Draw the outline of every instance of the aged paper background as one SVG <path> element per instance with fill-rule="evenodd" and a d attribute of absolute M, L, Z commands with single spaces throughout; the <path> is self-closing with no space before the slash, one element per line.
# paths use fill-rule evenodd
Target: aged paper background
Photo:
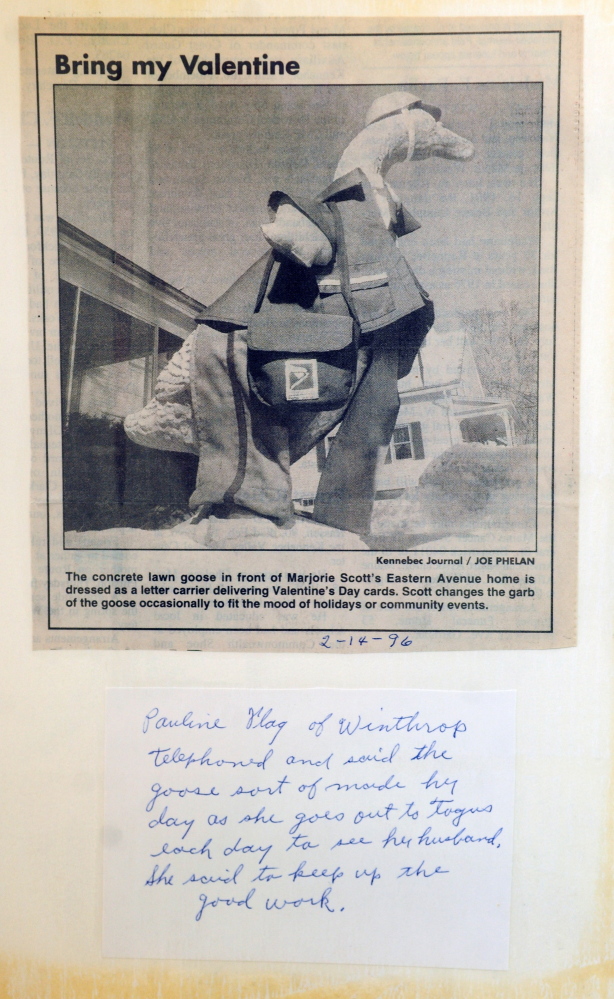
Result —
<path fill-rule="evenodd" d="M 9 3 L 4 6 L 2 19 L 3 167 L 3 330 L 6 373 L 3 382 L 3 627 L 2 769 L 3 807 L 1 866 L 3 897 L 1 994 L 22 999 L 102 996 L 127 999 L 211 996 L 408 997 L 601 997 L 613 994 L 612 879 L 611 651 L 612 352 L 610 331 L 612 306 L 612 18 L 611 4 L 540 4 L 539 13 L 586 14 L 586 224 L 583 310 L 579 647 L 547 652 L 424 653 L 412 656 L 355 658 L 276 655 L 96 652 L 31 652 L 29 548 L 29 456 L 27 338 L 27 263 L 20 161 L 17 15 L 100 16 L 97 4 Z M 510 972 L 498 973 L 352 967 L 103 961 L 100 956 L 100 873 L 102 822 L 102 729 L 105 686 L 180 684 L 195 686 L 396 686 L 438 689 L 518 689 L 518 758 Z M 535 14 L 535 5 L 491 3 L 394 5 L 312 3 L 309 13 L 448 15 Z M 106 3 L 108 16 L 283 13 L 269 0 L 266 6 L 252 3 L 195 7 L 176 3 Z"/>

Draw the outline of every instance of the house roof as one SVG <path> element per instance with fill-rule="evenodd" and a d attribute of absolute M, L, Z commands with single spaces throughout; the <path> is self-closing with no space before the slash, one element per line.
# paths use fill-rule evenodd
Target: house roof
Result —
<path fill-rule="evenodd" d="M 465 353 L 468 348 L 467 336 L 465 332 L 439 332 L 433 329 L 428 335 L 409 374 L 399 382 L 399 391 L 403 392 L 420 389 L 456 384 L 461 382 Z"/>
<path fill-rule="evenodd" d="M 183 306 L 188 308 L 190 312 L 199 313 L 205 308 L 203 304 L 172 285 L 143 268 L 62 218 L 58 216 L 58 232 L 61 243 L 63 239 L 90 252 L 102 260 L 106 260 L 120 271 L 135 278 L 144 284 L 156 289 Z"/>
<path fill-rule="evenodd" d="M 488 397 L 476 399 L 458 397 L 454 397 L 452 401 L 454 413 L 459 418 L 470 417 L 505 410 L 512 416 L 518 426 L 524 426 L 524 422 L 515 406 L 511 400 L 497 397 Z"/>

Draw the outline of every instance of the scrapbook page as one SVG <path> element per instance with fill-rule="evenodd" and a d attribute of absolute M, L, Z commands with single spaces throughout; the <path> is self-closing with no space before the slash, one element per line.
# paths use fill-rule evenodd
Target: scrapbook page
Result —
<path fill-rule="evenodd" d="M 0 995 L 16 999 L 443 999 L 602 999 L 611 992 L 612 843 L 610 481 L 611 25 L 586 1 L 586 199 L 581 218 L 583 20 L 575 17 L 178 19 L 129 16 L 153 13 L 127 0 L 104 17 L 26 18 L 21 25 L 21 108 L 16 17 L 2 10 L 6 133 L 4 297 L 7 370 L 3 400 L 3 651 Z M 583 296 L 582 475 L 577 444 L 581 226 L 586 226 Z M 580 481 L 582 501 L 578 641 L 575 630 L 576 516 Z M 30 330 L 32 493 L 27 472 L 27 326 Z"/>

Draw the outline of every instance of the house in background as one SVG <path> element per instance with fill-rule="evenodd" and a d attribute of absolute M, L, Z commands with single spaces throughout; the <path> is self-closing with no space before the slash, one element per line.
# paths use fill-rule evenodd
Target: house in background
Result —
<path fill-rule="evenodd" d="M 195 326 L 194 317 L 206 307 L 62 219 L 58 219 L 60 286 L 60 326 L 63 409 L 66 424 L 74 412 L 96 417 L 121 419 L 145 405 L 151 398 L 158 374 Z"/>
<path fill-rule="evenodd" d="M 198 464 L 197 455 L 155 451 L 137 446 L 127 438 L 123 428 L 123 417 L 142 408 L 151 399 L 158 374 L 195 326 L 194 319 L 205 306 L 67 222 L 58 219 L 60 288 L 59 295 L 63 425 L 63 506 L 65 531 L 99 530 L 119 526 L 162 528 L 185 518 Z"/>
<path fill-rule="evenodd" d="M 390 498 L 415 485 L 427 465 L 441 453 L 460 443 L 480 443 L 492 446 L 515 446 L 519 417 L 511 401 L 485 396 L 467 333 L 462 332 L 442 333 L 432 329 L 420 350 L 409 375 L 399 382 L 400 408 L 396 426 L 389 447 L 383 451 L 376 481 L 377 498 Z M 293 494 L 297 508 L 308 510 L 312 507 L 321 468 L 335 433 L 293 466 Z"/>

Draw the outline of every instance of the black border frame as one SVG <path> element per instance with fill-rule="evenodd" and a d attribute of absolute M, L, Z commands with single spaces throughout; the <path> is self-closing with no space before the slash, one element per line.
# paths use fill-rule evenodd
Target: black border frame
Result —
<path fill-rule="evenodd" d="M 554 227 L 553 324 L 552 360 L 553 364 L 550 533 L 550 627 L 546 629 L 407 629 L 408 634 L 546 634 L 554 632 L 554 542 L 556 395 L 556 352 L 559 192 L 560 180 L 560 119 L 562 52 L 562 29 L 514 29 L 506 31 L 486 30 L 478 31 L 406 32 L 253 32 L 247 33 L 157 32 L 34 32 L 40 221 L 43 345 L 46 511 L 47 545 L 47 631 L 69 631 L 210 632 L 252 633 L 285 632 L 310 634 L 360 632 L 366 634 L 383 632 L 388 629 L 316 628 L 259 628 L 149 627 L 55 626 L 51 624 L 51 612 L 49 480 L 49 435 L 47 397 L 47 369 L 45 251 L 44 245 L 40 92 L 38 37 L 139 37 L 218 38 L 252 37 L 256 38 L 329 37 L 402 37 L 484 35 L 523 35 L 546 34 L 558 36 L 557 110 Z M 538 345 L 539 341 L 539 315 L 541 300 L 541 260 L 543 165 L 543 81 L 507 81 L 508 83 L 542 83 L 542 111 L 540 153 L 540 170 L 538 284 Z M 193 551 L 186 549 L 67 549 L 63 542 L 63 551 Z M 536 548 L 519 550 L 537 552 L 537 517 L 538 507 L 536 494 Z M 432 549 L 435 554 L 458 549 Z M 137 84 L 110 83 L 115 86 L 133 86 Z M 266 549 L 267 552 L 280 552 L 288 549 Z M 506 81 L 476 81 L 480 83 L 502 83 Z M 236 549 L 247 553 L 262 549 Z M 54 83 L 54 133 L 55 129 L 55 87 Z M 494 552 L 498 549 L 471 549 Z M 57 178 L 56 174 L 56 217 L 57 213 Z M 539 349 L 537 379 L 539 384 Z M 539 427 L 539 394 L 538 390 L 538 423 Z M 302 548 L 291 551 L 308 551 Z"/>

